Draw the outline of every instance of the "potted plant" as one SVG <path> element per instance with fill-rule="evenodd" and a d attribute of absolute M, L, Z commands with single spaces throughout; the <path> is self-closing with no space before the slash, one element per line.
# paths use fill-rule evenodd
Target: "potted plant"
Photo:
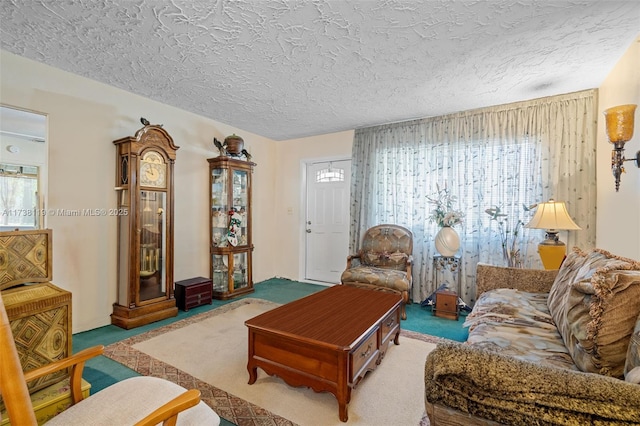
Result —
<path fill-rule="evenodd" d="M 519 218 L 514 222 L 509 220 L 508 215 L 502 212 L 502 209 L 498 206 L 494 206 L 484 211 L 491 216 L 491 221 L 495 221 L 498 227 L 498 231 L 500 238 L 503 257 L 508 267 L 523 267 L 523 260 L 518 245 L 520 233 L 524 226 L 524 222 Z M 535 204 L 531 206 L 523 205 L 523 210 L 526 212 L 537 206 Z"/>

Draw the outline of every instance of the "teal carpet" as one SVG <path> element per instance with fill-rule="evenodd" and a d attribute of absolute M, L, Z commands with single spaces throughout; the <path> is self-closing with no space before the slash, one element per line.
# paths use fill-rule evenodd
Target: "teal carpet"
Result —
<path fill-rule="evenodd" d="M 235 298 L 228 301 L 214 300 L 212 305 L 206 305 L 190 309 L 187 313 L 180 310 L 176 317 L 160 321 L 130 330 L 126 330 L 116 326 L 110 325 L 79 333 L 73 335 L 73 352 L 75 353 L 85 348 L 101 344 L 106 346 L 129 337 L 163 326 L 182 319 L 214 309 L 239 298 Z M 445 338 L 458 341 L 465 341 L 468 336 L 467 330 L 462 327 L 465 317 L 461 316 L 457 321 L 445 319 L 433 316 L 430 308 L 422 308 L 418 302 L 406 306 L 407 318 L 400 323 L 402 329 Z M 325 286 L 304 283 L 283 279 L 272 278 L 254 285 L 255 291 L 242 297 L 259 298 L 282 304 L 295 300 L 326 288 Z M 91 393 L 95 393 L 121 380 L 138 375 L 136 372 L 104 356 L 101 356 L 87 361 L 83 376 L 91 385 Z M 226 426 L 234 424 L 222 419 L 221 425 Z"/>

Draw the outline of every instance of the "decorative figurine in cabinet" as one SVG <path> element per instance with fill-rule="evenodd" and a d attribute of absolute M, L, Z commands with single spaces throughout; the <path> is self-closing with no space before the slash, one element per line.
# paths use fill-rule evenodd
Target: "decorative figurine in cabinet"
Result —
<path fill-rule="evenodd" d="M 227 299 L 254 291 L 252 277 L 252 254 L 253 248 L 251 230 L 251 176 L 255 163 L 224 156 L 209 159 L 210 193 L 210 255 L 211 263 L 210 272 L 213 288 L 213 297 L 217 299 Z"/>
<path fill-rule="evenodd" d="M 112 323 L 126 329 L 133 328 L 177 315 L 178 311 L 173 293 L 173 214 L 174 210 L 173 173 L 177 147 L 168 133 L 161 126 L 151 125 L 146 120 L 141 119 L 145 125 L 132 137 L 127 137 L 114 141 L 117 150 L 116 163 L 116 190 L 118 194 L 118 285 L 117 302 L 113 304 Z"/>

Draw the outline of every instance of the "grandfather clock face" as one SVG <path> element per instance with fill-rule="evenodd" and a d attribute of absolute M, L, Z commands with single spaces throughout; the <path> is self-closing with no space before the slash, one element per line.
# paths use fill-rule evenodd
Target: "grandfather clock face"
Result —
<path fill-rule="evenodd" d="M 140 162 L 139 180 L 141 186 L 156 188 L 166 188 L 167 182 L 166 176 L 167 172 L 167 165 L 162 155 L 155 151 L 147 151 L 143 156 Z"/>

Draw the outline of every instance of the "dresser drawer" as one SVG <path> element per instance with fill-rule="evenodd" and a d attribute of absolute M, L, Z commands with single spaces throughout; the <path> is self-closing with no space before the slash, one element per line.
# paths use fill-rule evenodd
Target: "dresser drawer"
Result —
<path fill-rule="evenodd" d="M 186 297 L 185 304 L 185 308 L 187 309 L 205 304 L 212 304 L 212 292 L 205 292 L 189 295 Z"/>
<path fill-rule="evenodd" d="M 176 305 L 182 310 L 187 311 L 191 308 L 212 303 L 212 280 L 201 277 L 197 277 L 181 281 L 175 283 L 175 291 Z"/>
<path fill-rule="evenodd" d="M 351 369 L 350 382 L 355 383 L 359 378 L 363 376 L 367 366 L 369 365 L 372 360 L 377 359 L 379 351 L 378 338 L 378 332 L 376 330 L 350 353 L 350 361 Z"/>

